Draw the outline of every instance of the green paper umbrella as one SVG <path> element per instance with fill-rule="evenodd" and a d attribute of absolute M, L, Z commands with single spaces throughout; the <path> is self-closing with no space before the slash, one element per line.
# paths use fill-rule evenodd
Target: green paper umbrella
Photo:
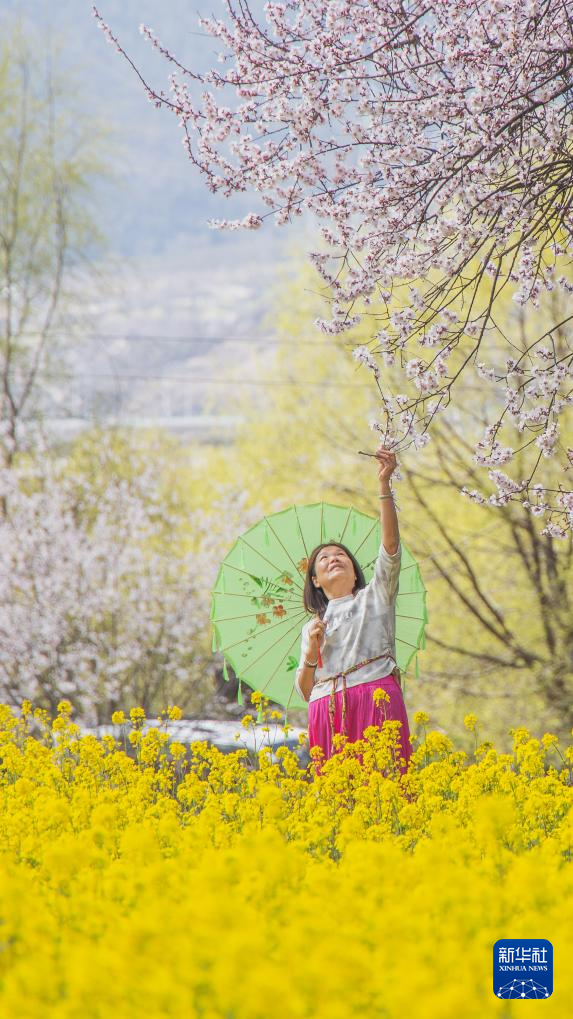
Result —
<path fill-rule="evenodd" d="M 340 542 L 351 550 L 361 566 L 367 583 L 372 577 L 381 542 L 380 520 L 355 509 L 321 502 L 308 505 L 296 505 L 265 517 L 239 537 L 221 564 L 212 595 L 211 618 L 213 630 L 213 650 L 220 650 L 224 657 L 224 676 L 228 679 L 227 662 L 239 680 L 238 702 L 242 703 L 241 682 L 287 708 L 307 706 L 294 687 L 294 676 L 300 657 L 302 628 L 309 615 L 304 608 L 302 598 L 308 558 L 316 545 L 331 541 Z M 416 561 L 402 541 L 402 556 L 396 610 L 396 648 L 398 665 L 404 674 L 419 648 L 424 647 L 424 630 L 427 620 L 426 593 Z"/>

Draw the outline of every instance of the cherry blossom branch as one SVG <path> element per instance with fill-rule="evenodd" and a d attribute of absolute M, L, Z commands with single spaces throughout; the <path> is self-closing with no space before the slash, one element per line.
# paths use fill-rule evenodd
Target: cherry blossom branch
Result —
<path fill-rule="evenodd" d="M 377 332 L 357 348 L 356 359 L 371 372 L 383 407 L 377 431 L 396 449 L 424 446 L 440 414 L 452 404 L 479 351 L 483 373 L 499 339 L 497 310 L 510 290 L 517 307 L 541 308 L 547 294 L 558 290 L 564 303 L 571 300 L 573 239 L 573 24 L 563 0 L 500 0 L 482 5 L 472 0 L 387 0 L 383 3 L 312 0 L 267 4 L 259 16 L 245 0 L 227 0 L 225 19 L 201 18 L 202 28 L 218 42 L 225 71 L 192 72 L 146 28 L 141 30 L 171 68 L 170 98 L 142 83 L 150 99 L 179 117 L 191 161 L 211 189 L 229 198 L 246 192 L 265 205 L 239 220 L 221 219 L 211 225 L 221 229 L 258 229 L 270 218 L 284 226 L 303 214 L 314 217 L 320 242 L 310 256 L 329 294 L 330 317 L 317 323 L 328 334 L 342 333 L 363 320 Z M 518 376 L 522 362 L 508 357 L 505 371 L 491 369 L 506 410 L 491 420 L 473 454 L 498 487 L 497 505 L 515 499 L 530 509 L 529 486 L 548 458 L 569 471 L 573 457 L 558 435 L 571 416 L 573 364 L 539 353 L 558 327 L 545 324 L 529 345 L 529 376 L 518 395 L 510 380 Z M 573 531 L 573 493 L 563 490 L 548 509 L 544 533 L 565 538 Z M 514 426 L 545 430 L 516 449 L 499 441 Z M 381 368 L 400 363 L 406 392 L 391 397 Z M 507 463 L 516 467 L 530 456 L 524 479 L 512 480 L 497 468 Z M 127 56 L 106 25 L 108 39 Z"/>

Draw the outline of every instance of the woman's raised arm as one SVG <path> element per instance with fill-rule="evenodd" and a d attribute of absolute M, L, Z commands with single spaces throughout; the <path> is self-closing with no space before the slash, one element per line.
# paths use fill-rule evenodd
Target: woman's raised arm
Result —
<path fill-rule="evenodd" d="M 380 486 L 380 514 L 382 542 L 388 554 L 393 555 L 398 551 L 400 541 L 398 520 L 390 483 L 390 478 L 397 465 L 395 454 L 381 445 L 375 455 L 379 462 L 378 475 Z"/>

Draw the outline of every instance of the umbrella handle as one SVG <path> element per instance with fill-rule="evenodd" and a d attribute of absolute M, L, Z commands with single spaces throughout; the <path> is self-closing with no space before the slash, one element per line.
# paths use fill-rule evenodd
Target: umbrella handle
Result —
<path fill-rule="evenodd" d="M 318 647 L 317 660 L 317 667 L 321 669 L 322 669 L 323 665 L 320 648 L 320 646 Z"/>

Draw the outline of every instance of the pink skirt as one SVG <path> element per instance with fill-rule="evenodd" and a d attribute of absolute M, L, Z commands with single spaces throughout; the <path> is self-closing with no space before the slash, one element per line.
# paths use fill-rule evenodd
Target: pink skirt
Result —
<path fill-rule="evenodd" d="M 346 688 L 347 707 L 345 731 L 349 743 L 363 738 L 364 729 L 371 725 L 381 727 L 385 719 L 401 722 L 400 732 L 401 754 L 406 764 L 400 767 L 400 772 L 405 773 L 412 751 L 409 726 L 405 705 L 401 689 L 393 674 L 381 678 Z M 324 760 L 329 759 L 333 753 L 329 712 L 330 695 L 327 695 L 309 703 L 309 747 L 320 746 L 324 753 Z M 335 694 L 335 707 L 334 728 L 336 733 L 341 733 L 342 711 L 342 689 Z M 378 688 L 386 690 L 391 700 L 382 702 L 377 707 L 373 698 L 373 692 Z"/>

